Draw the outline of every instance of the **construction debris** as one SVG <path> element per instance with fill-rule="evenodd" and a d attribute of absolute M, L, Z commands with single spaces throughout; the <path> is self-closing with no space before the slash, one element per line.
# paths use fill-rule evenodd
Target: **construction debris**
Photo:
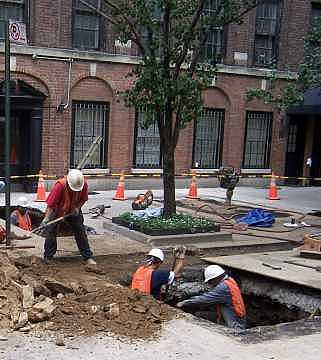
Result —
<path fill-rule="evenodd" d="M 64 336 L 90 335 L 102 332 L 132 339 L 144 339 L 153 337 L 158 334 L 163 322 L 170 320 L 175 315 L 175 310 L 149 296 L 144 295 L 118 285 L 111 284 L 107 279 L 103 279 L 94 274 L 88 274 L 81 266 L 82 276 L 88 280 L 72 279 L 70 283 L 65 277 L 60 277 L 57 271 L 40 262 L 29 259 L 19 260 L 11 260 L 7 254 L 0 252 L 0 329 L 10 329 L 26 333 L 32 332 L 43 333 L 49 331 L 60 332 L 55 343 L 59 346 L 64 346 Z"/>

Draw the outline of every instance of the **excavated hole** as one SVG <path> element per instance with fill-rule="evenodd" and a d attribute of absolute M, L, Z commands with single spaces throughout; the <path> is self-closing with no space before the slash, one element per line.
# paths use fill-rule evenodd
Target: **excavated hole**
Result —
<path fill-rule="evenodd" d="M 307 289 L 293 289 L 284 284 L 284 289 L 277 281 L 273 286 L 273 279 L 267 279 L 265 284 L 265 280 L 255 276 L 244 277 L 244 274 L 239 274 L 235 271 L 231 274 L 237 281 L 241 287 L 244 300 L 247 312 L 247 329 L 251 328 L 289 323 L 308 318 L 312 311 L 308 311 L 310 303 L 314 304 L 314 298 L 317 303 L 317 298 L 314 294 L 308 295 Z M 202 272 L 200 268 L 192 267 L 194 268 L 188 268 L 183 272 L 182 277 L 173 288 L 167 301 L 170 305 L 175 307 L 178 302 L 188 298 L 185 293 L 193 293 L 193 295 L 201 294 L 205 290 L 203 285 Z M 193 315 L 212 322 L 216 322 L 215 305 L 212 309 L 201 309 Z M 296 306 L 296 298 L 298 295 L 303 300 Z M 307 296 L 307 308 L 304 307 L 304 296 Z M 299 292 L 302 291 L 302 296 Z"/>

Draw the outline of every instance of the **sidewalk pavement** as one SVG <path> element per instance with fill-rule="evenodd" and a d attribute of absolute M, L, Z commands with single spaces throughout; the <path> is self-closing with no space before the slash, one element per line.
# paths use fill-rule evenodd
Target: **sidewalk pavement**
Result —
<path fill-rule="evenodd" d="M 89 199 L 83 208 L 86 225 L 94 228 L 98 235 L 106 235 L 102 237 L 98 236 L 89 236 L 90 242 L 93 249 L 95 249 L 95 255 L 120 254 L 126 254 L 146 251 L 146 245 L 129 239 L 115 232 L 110 232 L 103 228 L 103 223 L 112 217 L 118 215 L 123 212 L 131 211 L 131 203 L 137 194 L 143 192 L 140 190 L 126 190 L 127 201 L 117 201 L 112 199 L 116 191 L 99 191 L 89 195 Z M 232 203 L 237 204 L 249 204 L 260 206 L 266 206 L 274 208 L 306 213 L 316 209 L 321 208 L 321 192 L 319 187 L 281 187 L 279 192 L 281 200 L 270 201 L 266 199 L 266 189 L 243 187 L 236 188 Z M 58 255 L 78 255 L 78 251 L 73 237 L 66 237 L 58 239 Z M 200 197 L 204 199 L 223 200 L 225 195 L 225 190 L 220 188 L 200 188 L 199 193 Z M 34 202 L 35 194 L 12 193 L 12 205 L 16 204 L 20 195 L 26 196 L 31 202 L 32 206 L 44 211 L 46 207 L 45 202 Z M 112 207 L 106 210 L 104 216 L 93 219 L 89 213 L 89 209 L 101 204 L 108 205 Z M 43 247 L 43 238 L 36 240 L 36 248 L 33 254 L 41 256 Z M 177 189 L 176 192 L 177 199 L 185 198 L 187 191 L 186 189 Z M 163 199 L 163 190 L 154 190 L 154 199 Z M 0 194 L 0 207 L 5 205 L 4 194 Z M 154 202 L 153 206 L 162 206 L 161 202 Z"/>

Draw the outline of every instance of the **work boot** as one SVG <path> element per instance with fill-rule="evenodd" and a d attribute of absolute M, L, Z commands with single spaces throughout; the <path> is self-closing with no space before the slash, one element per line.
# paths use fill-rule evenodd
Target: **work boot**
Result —
<path fill-rule="evenodd" d="M 97 262 L 92 258 L 90 258 L 86 260 L 86 265 L 97 265 Z"/>
<path fill-rule="evenodd" d="M 44 257 L 43 262 L 47 265 L 51 265 L 55 262 L 54 261 L 53 257 Z"/>
<path fill-rule="evenodd" d="M 85 271 L 90 272 L 91 272 L 102 275 L 106 273 L 101 269 L 98 267 L 96 261 L 92 258 L 90 258 L 86 260 Z"/>

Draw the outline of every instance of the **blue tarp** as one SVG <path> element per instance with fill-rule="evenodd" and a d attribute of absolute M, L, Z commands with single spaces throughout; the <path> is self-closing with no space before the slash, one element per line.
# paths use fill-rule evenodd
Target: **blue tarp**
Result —
<path fill-rule="evenodd" d="M 248 226 L 265 227 L 271 227 L 275 221 L 275 217 L 273 213 L 265 211 L 262 209 L 258 208 L 251 211 L 246 215 L 242 217 L 237 219 L 238 224 L 239 223 L 244 223 L 248 225 Z"/>

